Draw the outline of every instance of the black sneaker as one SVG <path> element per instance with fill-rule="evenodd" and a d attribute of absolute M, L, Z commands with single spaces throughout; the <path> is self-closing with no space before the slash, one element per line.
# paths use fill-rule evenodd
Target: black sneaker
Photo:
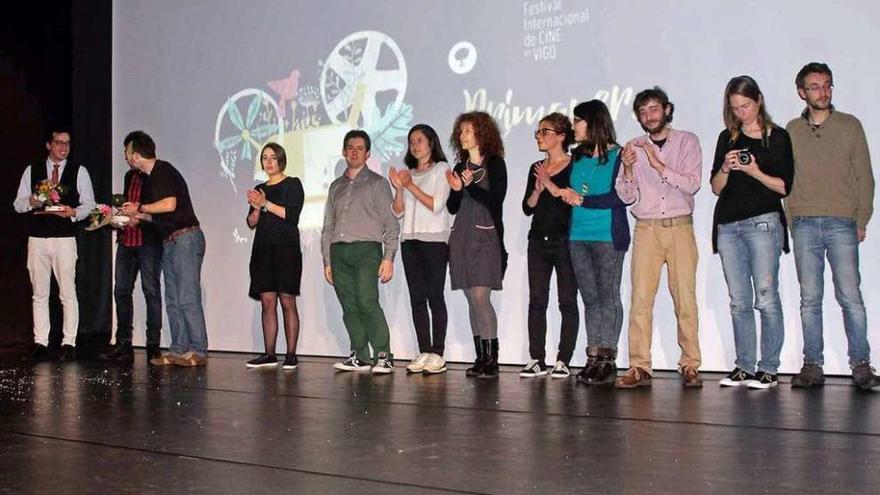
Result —
<path fill-rule="evenodd" d="M 803 365 L 799 373 L 791 378 L 791 388 L 809 388 L 823 385 L 825 381 L 824 373 L 821 366 L 807 363 Z"/>
<path fill-rule="evenodd" d="M 739 368 L 735 368 L 728 376 L 719 381 L 719 385 L 723 387 L 732 387 L 745 386 L 755 380 L 755 376 Z"/>
<path fill-rule="evenodd" d="M 518 376 L 528 378 L 543 376 L 548 374 L 547 367 L 543 361 L 544 360 L 540 360 L 531 359 L 520 372 Z"/>
<path fill-rule="evenodd" d="M 778 385 L 777 375 L 768 373 L 762 371 L 758 371 L 755 376 L 755 379 L 751 381 L 747 385 L 749 389 L 767 389 L 775 387 Z"/>
<path fill-rule="evenodd" d="M 393 362 L 393 357 L 391 353 L 383 352 L 379 352 L 376 359 L 376 363 L 371 370 L 373 374 L 389 374 L 393 372 L 394 365 Z"/>
<path fill-rule="evenodd" d="M 561 361 L 557 361 L 556 364 L 550 373 L 551 378 L 566 378 L 570 377 L 571 373 L 569 368 L 567 364 Z"/>
<path fill-rule="evenodd" d="M 334 364 L 334 369 L 342 371 L 368 371 L 371 369 L 371 365 L 358 359 L 356 351 L 352 351 L 349 357 L 341 362 Z"/>
<path fill-rule="evenodd" d="M 298 366 L 298 360 L 296 354 L 287 354 L 283 363 L 282 369 L 287 370 L 295 370 Z"/>
<path fill-rule="evenodd" d="M 262 354 L 256 358 L 251 360 L 246 363 L 246 367 L 249 368 L 276 367 L 278 363 L 277 357 L 274 355 Z"/>
<path fill-rule="evenodd" d="M 853 368 L 852 377 L 853 383 L 862 390 L 870 390 L 880 386 L 880 378 L 874 372 L 874 368 L 871 367 L 869 363 L 862 363 Z"/>
<path fill-rule="evenodd" d="M 76 360 L 76 353 L 74 345 L 64 344 L 66 345 L 62 345 L 60 351 L 58 355 L 58 360 L 62 362 L 68 361 L 72 361 Z"/>

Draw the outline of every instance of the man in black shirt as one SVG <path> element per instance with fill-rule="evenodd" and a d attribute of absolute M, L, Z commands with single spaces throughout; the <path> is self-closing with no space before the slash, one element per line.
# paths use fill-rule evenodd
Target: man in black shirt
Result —
<path fill-rule="evenodd" d="M 172 342 L 169 351 L 150 361 L 154 365 L 200 366 L 206 364 L 208 343 L 202 302 L 200 273 L 205 251 L 205 239 L 194 211 L 186 182 L 178 170 L 168 162 L 156 158 L 154 140 L 143 131 L 132 131 L 124 139 L 126 160 L 137 169 L 149 176 L 152 203 L 126 202 L 122 210 L 129 216 L 144 214 L 154 222 L 163 241 L 162 269 L 165 277 L 165 300 Z"/>
<path fill-rule="evenodd" d="M 117 247 L 116 251 L 114 295 L 116 305 L 117 327 L 114 347 L 102 358 L 120 363 L 130 363 L 133 359 L 132 341 L 133 323 L 133 293 L 136 279 L 140 271 L 142 288 L 146 304 L 146 344 L 148 361 L 158 357 L 162 322 L 162 306 L 160 282 L 162 251 L 162 241 L 154 223 L 141 219 L 145 214 L 130 217 L 129 221 L 117 231 Z M 151 203 L 148 176 L 129 163 L 130 170 L 125 174 L 123 194 L 125 201 L 139 203 Z"/>

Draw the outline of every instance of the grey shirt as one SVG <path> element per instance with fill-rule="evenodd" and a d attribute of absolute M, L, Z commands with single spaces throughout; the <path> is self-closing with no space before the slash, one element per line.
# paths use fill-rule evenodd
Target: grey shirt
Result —
<path fill-rule="evenodd" d="M 333 243 L 342 242 L 348 243 L 363 241 L 381 242 L 384 247 L 383 259 L 392 260 L 398 248 L 400 226 L 392 211 L 393 198 L 389 182 L 383 177 L 364 166 L 352 181 L 345 172 L 330 185 L 326 202 L 321 240 L 322 255 L 324 266 L 330 266 L 330 247 Z"/>

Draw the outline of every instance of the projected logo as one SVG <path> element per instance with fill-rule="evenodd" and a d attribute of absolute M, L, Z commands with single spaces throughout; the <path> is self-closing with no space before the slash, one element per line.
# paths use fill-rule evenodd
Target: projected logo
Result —
<path fill-rule="evenodd" d="M 381 174 L 391 159 L 400 157 L 406 150 L 406 136 L 412 121 L 412 106 L 405 102 L 407 79 L 406 63 L 400 48 L 391 37 L 376 31 L 360 31 L 345 37 L 331 50 L 325 60 L 318 62 L 317 81 L 314 85 L 302 84 L 302 73 L 298 70 L 292 70 L 286 78 L 267 82 L 268 88 L 273 94 L 259 88 L 242 89 L 228 98 L 219 111 L 215 127 L 214 146 L 220 156 L 221 175 L 229 180 L 234 193 L 238 193 L 236 178 L 242 176 L 238 172 L 245 169 L 248 187 L 255 181 L 265 181 L 266 177 L 260 166 L 259 153 L 266 142 L 278 142 L 287 152 L 287 174 L 301 178 L 306 194 L 306 200 L 299 224 L 304 228 L 321 226 L 323 219 L 323 207 L 328 187 L 342 170 L 341 159 L 342 141 L 346 132 L 356 128 L 364 129 L 372 138 L 372 151 L 368 166 Z"/>

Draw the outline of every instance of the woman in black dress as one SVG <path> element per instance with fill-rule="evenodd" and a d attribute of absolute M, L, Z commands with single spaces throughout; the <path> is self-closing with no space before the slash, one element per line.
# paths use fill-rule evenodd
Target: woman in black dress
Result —
<path fill-rule="evenodd" d="M 453 171 L 447 171 L 447 180 L 451 189 L 446 205 L 450 213 L 456 215 L 449 241 L 449 264 L 452 290 L 463 290 L 468 302 L 470 320 L 476 352 L 475 364 L 466 370 L 466 375 L 495 379 L 498 375 L 498 340 L 497 317 L 490 298 L 492 290 L 501 290 L 507 255 L 504 245 L 504 227 L 502 217 L 502 209 L 507 187 L 507 173 L 502 140 L 497 125 L 491 116 L 484 112 L 472 112 L 459 115 L 455 123 L 451 141 L 458 162 Z"/>
<path fill-rule="evenodd" d="M 260 300 L 262 305 L 262 321 L 265 349 L 265 353 L 245 364 L 249 368 L 277 366 L 278 362 L 275 352 L 276 337 L 278 332 L 277 303 L 280 298 L 284 320 L 287 352 L 282 369 L 289 370 L 295 369 L 298 363 L 295 353 L 299 330 L 299 318 L 295 298 L 299 295 L 302 266 L 302 258 L 299 239 L 298 221 L 304 204 L 304 191 L 299 178 L 285 176 L 286 154 L 282 146 L 275 143 L 267 143 L 261 151 L 261 166 L 268 176 L 268 181 L 247 192 L 249 206 L 247 225 L 255 231 L 250 266 L 251 280 L 249 294 L 251 298 Z"/>

